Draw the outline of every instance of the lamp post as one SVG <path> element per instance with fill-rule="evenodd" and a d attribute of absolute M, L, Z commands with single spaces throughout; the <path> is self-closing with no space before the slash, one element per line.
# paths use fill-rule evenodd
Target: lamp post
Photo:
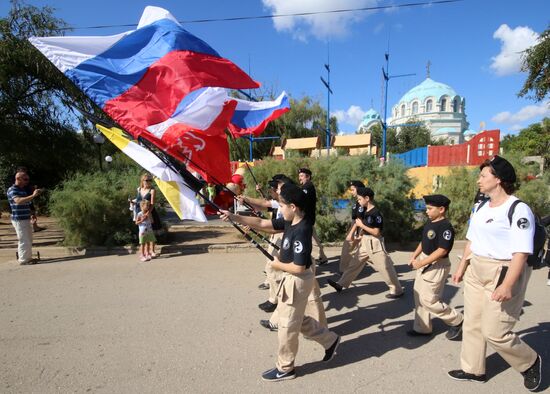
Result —
<path fill-rule="evenodd" d="M 95 134 L 93 137 L 93 142 L 97 145 L 98 149 L 98 153 L 99 165 L 101 171 L 103 171 L 102 158 L 101 150 L 101 146 L 105 141 L 105 139 L 102 134 Z"/>

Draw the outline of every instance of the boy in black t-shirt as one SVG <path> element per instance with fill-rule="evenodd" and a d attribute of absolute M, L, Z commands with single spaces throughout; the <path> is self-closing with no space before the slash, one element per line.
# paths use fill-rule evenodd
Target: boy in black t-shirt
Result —
<path fill-rule="evenodd" d="M 339 268 L 340 272 L 344 272 L 347 268 L 351 259 L 357 251 L 359 242 L 355 235 L 356 230 L 355 223 L 357 218 L 362 218 L 364 209 L 356 200 L 352 206 L 351 215 L 351 225 L 349 228 L 342 246 L 340 257 Z M 360 181 L 354 180 L 349 182 L 349 190 L 353 198 L 357 199 L 357 189 L 366 186 Z"/>
<path fill-rule="evenodd" d="M 364 208 L 362 216 L 355 219 L 355 223 L 350 232 L 354 235 L 356 228 L 360 231 L 359 235 L 354 237 L 360 242 L 358 250 L 353 256 L 338 282 L 328 279 L 327 283 L 339 292 L 350 286 L 366 264 L 371 265 L 376 271 L 380 273 L 384 281 L 388 286 L 390 291 L 385 298 L 394 299 L 400 298 L 404 293 L 399 281 L 392 261 L 385 249 L 384 240 L 382 235 L 383 223 L 383 218 L 379 210 L 374 204 L 374 191 L 367 187 L 360 187 L 356 190 L 358 203 Z"/>
<path fill-rule="evenodd" d="M 276 381 L 296 378 L 294 363 L 298 348 L 298 337 L 300 332 L 309 339 L 316 341 L 325 348 L 325 355 L 322 361 L 330 361 L 334 355 L 340 340 L 339 336 L 322 325 L 316 320 L 308 315 L 304 315 L 309 296 L 314 286 L 315 277 L 312 267 L 311 250 L 312 226 L 311 222 L 305 219 L 306 196 L 298 186 L 286 183 L 281 189 L 279 204 L 284 218 L 270 220 L 234 215 L 227 211 L 221 211 L 222 220 L 230 220 L 267 232 L 278 232 L 284 229 L 282 245 L 279 254 L 279 258 L 275 257 L 271 264 L 273 269 L 283 270 L 283 276 L 278 291 L 278 354 L 276 367 L 263 373 L 262 378 L 267 381 Z"/>
<path fill-rule="evenodd" d="M 441 300 L 445 283 L 451 267 L 448 257 L 454 242 L 454 230 L 451 224 L 446 218 L 446 214 L 450 201 L 446 196 L 440 195 L 423 196 L 426 203 L 426 212 L 429 219 L 423 229 L 422 239 L 411 258 L 409 264 L 412 268 L 417 270 L 414 286 L 415 314 L 413 329 L 406 333 L 411 336 L 429 336 L 432 332 L 431 316 L 435 316 L 443 320 L 447 325 L 451 326 L 446 335 L 448 339 L 455 339 L 459 337 L 462 329 L 463 315 L 459 312 Z"/>

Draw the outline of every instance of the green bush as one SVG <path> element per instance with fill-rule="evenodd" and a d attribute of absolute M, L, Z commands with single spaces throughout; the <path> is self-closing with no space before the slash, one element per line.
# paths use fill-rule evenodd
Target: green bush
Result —
<path fill-rule="evenodd" d="M 385 238 L 391 241 L 405 241 L 411 238 L 414 223 L 412 207 L 408 196 L 413 186 L 412 180 L 407 176 L 405 167 L 399 162 L 391 162 L 380 168 L 376 158 L 368 155 L 359 156 L 334 157 L 318 159 L 306 158 L 291 158 L 283 161 L 271 159 L 265 160 L 253 168 L 254 174 L 260 183 L 265 186 L 268 180 L 276 173 L 286 174 L 297 182 L 299 168 L 304 167 L 310 168 L 313 174 L 313 182 L 317 190 L 318 201 L 317 208 L 317 231 L 323 241 L 334 241 L 343 239 L 345 235 L 345 230 L 349 224 L 347 220 L 343 222 L 338 221 L 334 215 L 333 200 L 341 198 L 345 195 L 349 180 L 360 179 L 366 181 L 375 192 L 375 202 L 384 216 L 385 221 L 384 234 Z M 248 186 L 246 193 L 257 197 L 252 176 L 247 172 L 244 177 Z"/>
<path fill-rule="evenodd" d="M 128 207 L 127 196 L 134 196 L 142 170 L 135 168 L 122 167 L 122 169 L 112 168 L 108 171 L 85 174 L 78 174 L 51 192 L 50 203 L 50 212 L 56 219 L 65 233 L 65 244 L 73 246 L 110 246 L 130 243 L 135 240 L 136 227 L 132 220 Z"/>

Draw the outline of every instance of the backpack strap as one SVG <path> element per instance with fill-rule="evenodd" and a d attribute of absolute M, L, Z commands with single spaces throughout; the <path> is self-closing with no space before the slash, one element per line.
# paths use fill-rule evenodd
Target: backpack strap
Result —
<path fill-rule="evenodd" d="M 518 204 L 523 202 L 524 201 L 517 199 L 519 200 L 514 201 L 511 205 L 508 212 L 508 216 L 510 227 L 512 224 L 512 220 L 514 212 L 515 209 Z"/>
<path fill-rule="evenodd" d="M 489 199 L 485 199 L 481 201 L 477 207 L 475 211 L 476 212 L 478 212 L 482 207 L 484 205 L 489 201 Z"/>

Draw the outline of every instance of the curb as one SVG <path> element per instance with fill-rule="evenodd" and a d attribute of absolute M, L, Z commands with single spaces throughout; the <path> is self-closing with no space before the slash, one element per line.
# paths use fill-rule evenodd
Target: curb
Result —
<path fill-rule="evenodd" d="M 40 251 L 45 256 L 47 250 L 47 258 L 61 257 L 80 256 L 95 257 L 99 256 L 135 254 L 139 248 L 136 244 L 127 246 L 113 247 L 91 247 L 87 248 L 73 247 L 33 247 L 33 252 Z M 179 244 L 173 245 L 156 245 L 162 254 L 189 254 L 186 252 L 221 253 L 236 253 L 251 252 L 255 251 L 256 247 L 249 243 L 244 243 L 240 244 L 226 244 L 200 245 L 183 245 Z M 403 244 L 397 243 L 387 243 L 387 250 L 390 252 L 398 250 L 414 250 L 419 243 L 408 242 Z M 0 258 L 14 258 L 18 248 L 6 248 L 0 250 Z M 323 248 L 341 248 L 343 244 L 342 242 L 323 243 Z M 457 240 L 453 246 L 461 251 L 464 247 L 466 241 L 462 240 Z M 267 250 L 268 244 L 259 244 Z"/>

